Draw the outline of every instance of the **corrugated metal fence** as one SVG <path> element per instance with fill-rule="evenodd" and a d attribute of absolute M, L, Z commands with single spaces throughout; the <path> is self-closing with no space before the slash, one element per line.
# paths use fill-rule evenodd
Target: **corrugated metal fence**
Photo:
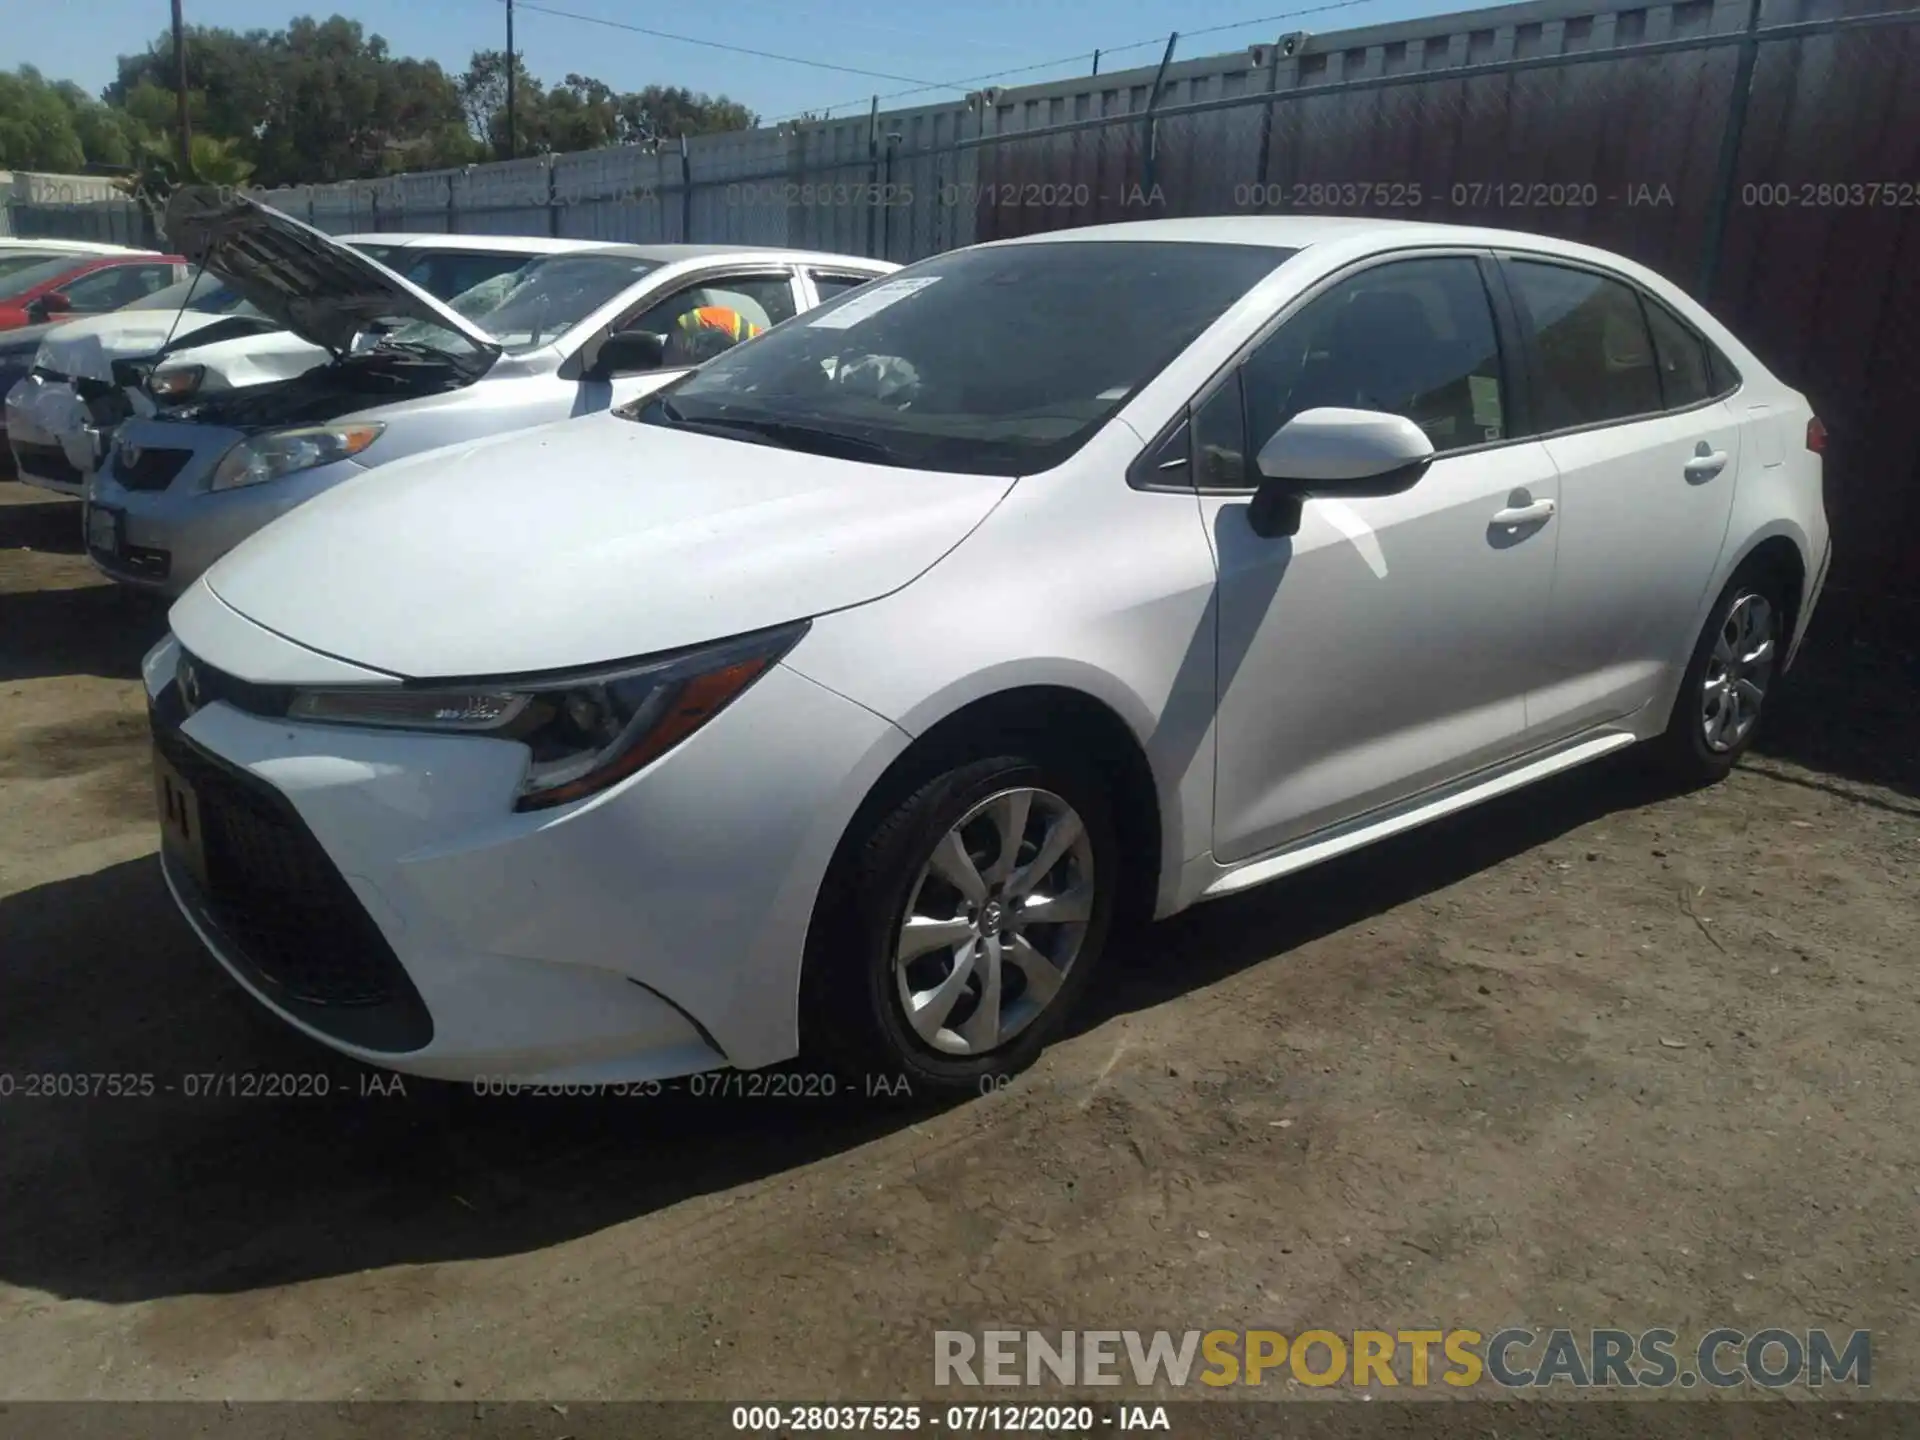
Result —
<path fill-rule="evenodd" d="M 784 244 L 912 259 L 978 240 L 1118 219 L 1234 213 L 1361 213 L 1503 225 L 1597 243 L 1642 260 L 1695 291 L 1789 381 L 1807 392 L 1830 425 L 1829 498 L 1839 552 L 1830 606 L 1865 611 L 1877 597 L 1920 608 L 1920 8 L 1920 0 L 1690 0 L 1660 5 L 1548 0 L 1321 36 L 1296 34 L 1244 51 L 850 119 L 703 137 L 654 151 L 633 147 L 264 194 L 266 200 L 331 232 L 385 230 L 537 233 L 611 240 Z"/>
<path fill-rule="evenodd" d="M 107 177 L 0 170 L 0 236 L 19 238 L 61 238 L 131 245 L 151 243 L 150 227 L 140 207 L 122 194 Z"/>

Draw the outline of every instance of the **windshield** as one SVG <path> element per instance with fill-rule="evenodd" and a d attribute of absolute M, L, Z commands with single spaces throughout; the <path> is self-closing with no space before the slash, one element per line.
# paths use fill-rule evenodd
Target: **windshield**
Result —
<path fill-rule="evenodd" d="M 52 259 L 41 258 L 33 264 L 0 277 L 0 299 L 16 298 L 48 282 L 81 268 L 87 262 L 75 256 L 65 256 Z"/>
<path fill-rule="evenodd" d="M 978 248 L 936 257 L 866 285 L 712 361 L 624 417 L 654 424 L 739 432 L 745 437 L 902 466 L 1010 476 L 1050 469 L 1070 456 L 1123 404 L 1292 251 L 1270 247 L 1154 241 L 1065 241 Z"/>
<path fill-rule="evenodd" d="M 264 314 L 249 303 L 218 275 L 204 271 L 192 279 L 173 284 L 122 307 L 127 310 L 173 310 L 185 307 L 201 312 L 264 319 Z"/>
<path fill-rule="evenodd" d="M 630 256 L 585 253 L 540 258 L 505 276 L 494 277 L 452 301 L 451 308 L 492 334 L 509 353 L 523 352 L 550 343 L 657 268 L 655 263 Z"/>

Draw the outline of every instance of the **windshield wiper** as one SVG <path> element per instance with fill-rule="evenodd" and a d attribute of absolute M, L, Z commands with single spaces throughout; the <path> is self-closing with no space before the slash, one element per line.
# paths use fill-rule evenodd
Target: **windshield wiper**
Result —
<path fill-rule="evenodd" d="M 675 426 L 738 437 L 751 437 L 760 442 L 802 452 L 889 464 L 898 463 L 894 453 L 883 445 L 858 437 L 793 422 L 741 417 L 688 417 L 668 399 L 663 398 L 658 402 L 662 412 Z"/>

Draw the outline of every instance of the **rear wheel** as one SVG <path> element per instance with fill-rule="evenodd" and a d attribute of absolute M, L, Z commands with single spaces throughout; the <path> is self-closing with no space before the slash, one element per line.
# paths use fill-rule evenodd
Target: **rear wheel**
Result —
<path fill-rule="evenodd" d="M 1083 994 L 1105 946 L 1119 878 L 1119 847 L 1102 786 L 1079 767 L 1050 757 L 1004 754 L 955 765 L 921 784 L 855 836 L 824 893 L 809 937 L 803 1020 L 808 1045 L 843 1071 L 889 1083 L 865 1085 L 866 1093 L 886 1093 L 903 1076 L 914 1096 L 972 1095 L 1031 1064 Z"/>
<path fill-rule="evenodd" d="M 1697 643 L 1673 709 L 1668 729 L 1660 743 L 1668 770 L 1684 782 L 1700 784 L 1716 782 L 1728 772 L 1753 741 L 1777 675 L 1785 641 L 1783 595 L 1776 577 L 1762 569 L 1751 568 L 1738 573 L 1723 591 Z"/>

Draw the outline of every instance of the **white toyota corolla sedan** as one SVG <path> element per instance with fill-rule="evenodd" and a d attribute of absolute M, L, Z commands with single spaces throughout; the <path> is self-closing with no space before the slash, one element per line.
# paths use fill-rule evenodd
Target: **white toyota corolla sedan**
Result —
<path fill-rule="evenodd" d="M 1142 223 L 1051 234 L 946 253 L 817 308 L 625 408 L 388 465 L 299 507 L 221 560 L 171 611 L 171 634 L 147 658 L 167 882 L 196 931 L 238 981 L 287 1022 L 359 1059 L 429 1076 L 589 1085 L 767 1065 L 803 1053 L 924 1092 L 968 1092 L 1028 1063 L 1089 991 L 1113 929 L 1267 881 L 1641 741 L 1693 781 L 1716 779 L 1740 756 L 1804 632 L 1828 568 L 1819 420 L 1730 333 L 1659 275 L 1609 253 L 1518 233 L 1368 220 L 1239 218 Z"/>

